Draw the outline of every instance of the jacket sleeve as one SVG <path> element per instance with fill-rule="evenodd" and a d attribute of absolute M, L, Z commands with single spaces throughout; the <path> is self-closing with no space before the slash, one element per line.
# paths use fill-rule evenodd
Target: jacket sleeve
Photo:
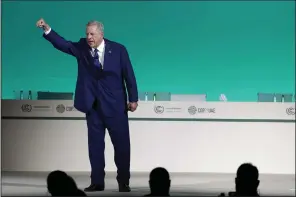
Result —
<path fill-rule="evenodd" d="M 72 42 L 65 39 L 58 34 L 58 33 L 51 29 L 48 33 L 44 33 L 43 36 L 46 40 L 47 40 L 57 49 L 67 54 L 77 57 L 79 53 L 77 48 L 78 44 L 77 42 Z"/>
<path fill-rule="evenodd" d="M 122 45 L 120 52 L 121 50 L 120 59 L 121 57 L 121 62 L 123 69 L 123 74 L 127 90 L 128 94 L 129 102 L 137 102 L 138 100 L 138 91 L 136 79 L 132 65 L 127 51 L 125 47 L 123 46 Z"/>

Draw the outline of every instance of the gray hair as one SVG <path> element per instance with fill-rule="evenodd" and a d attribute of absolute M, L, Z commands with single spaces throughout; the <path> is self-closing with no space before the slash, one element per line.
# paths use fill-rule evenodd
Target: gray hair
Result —
<path fill-rule="evenodd" d="M 103 23 L 98 21 L 92 20 L 93 21 L 89 21 L 87 24 L 87 26 L 89 26 L 96 25 L 99 31 L 104 32 L 104 27 Z"/>

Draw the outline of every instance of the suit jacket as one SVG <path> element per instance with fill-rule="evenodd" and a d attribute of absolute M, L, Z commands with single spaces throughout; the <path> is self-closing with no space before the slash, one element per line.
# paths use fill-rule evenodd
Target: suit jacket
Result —
<path fill-rule="evenodd" d="M 81 38 L 78 42 L 72 42 L 65 39 L 52 29 L 49 34 L 43 34 L 43 37 L 51 43 L 56 49 L 73 56 L 77 59 L 78 67 L 78 74 L 76 84 L 74 107 L 81 112 L 86 113 L 91 109 L 96 98 L 104 115 L 110 117 L 122 112 L 127 111 L 127 99 L 130 102 L 138 102 L 138 93 L 136 80 L 129 56 L 125 46 L 115 42 L 105 39 L 104 68 L 103 70 L 98 69 L 94 64 L 93 58 L 90 51 L 91 50 L 85 38 Z"/>

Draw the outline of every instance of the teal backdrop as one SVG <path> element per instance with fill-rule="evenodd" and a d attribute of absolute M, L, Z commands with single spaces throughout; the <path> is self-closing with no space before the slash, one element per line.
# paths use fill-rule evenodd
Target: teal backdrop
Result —
<path fill-rule="evenodd" d="M 13 90 L 74 91 L 76 82 L 77 70 L 76 60 L 72 57 L 56 50 L 42 36 L 42 31 L 35 26 L 36 22 L 41 16 L 49 23 L 54 30 L 67 39 L 76 41 L 85 36 L 85 25 L 90 20 L 98 20 L 104 22 L 106 38 L 122 43 L 127 47 L 134 67 L 140 91 L 166 91 L 185 94 L 206 93 L 210 101 L 218 100 L 219 94 L 224 93 L 230 101 L 256 101 L 258 92 L 281 93 L 295 93 L 295 2 L 289 1 L 264 1 L 260 2 L 250 1 L 209 2 L 197 1 L 182 2 L 178 1 L 164 1 L 160 2 L 134 1 L 129 2 L 101 1 L 77 2 L 63 1 L 26 1 L 3 1 L 2 6 L 2 99 L 14 98 Z"/>

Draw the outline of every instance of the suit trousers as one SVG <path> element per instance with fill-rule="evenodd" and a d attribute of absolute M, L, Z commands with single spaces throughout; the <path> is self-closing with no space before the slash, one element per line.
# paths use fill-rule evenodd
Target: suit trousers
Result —
<path fill-rule="evenodd" d="M 86 114 L 86 118 L 88 130 L 88 142 L 89 156 L 91 167 L 91 183 L 100 185 L 104 186 L 105 170 L 105 132 L 107 128 L 114 148 L 114 158 L 117 169 L 117 179 L 118 183 L 129 184 L 130 174 L 130 136 L 129 131 L 128 116 L 127 112 L 118 113 L 113 117 L 104 117 L 98 101 L 95 101 L 93 106 L 91 110 Z"/>

